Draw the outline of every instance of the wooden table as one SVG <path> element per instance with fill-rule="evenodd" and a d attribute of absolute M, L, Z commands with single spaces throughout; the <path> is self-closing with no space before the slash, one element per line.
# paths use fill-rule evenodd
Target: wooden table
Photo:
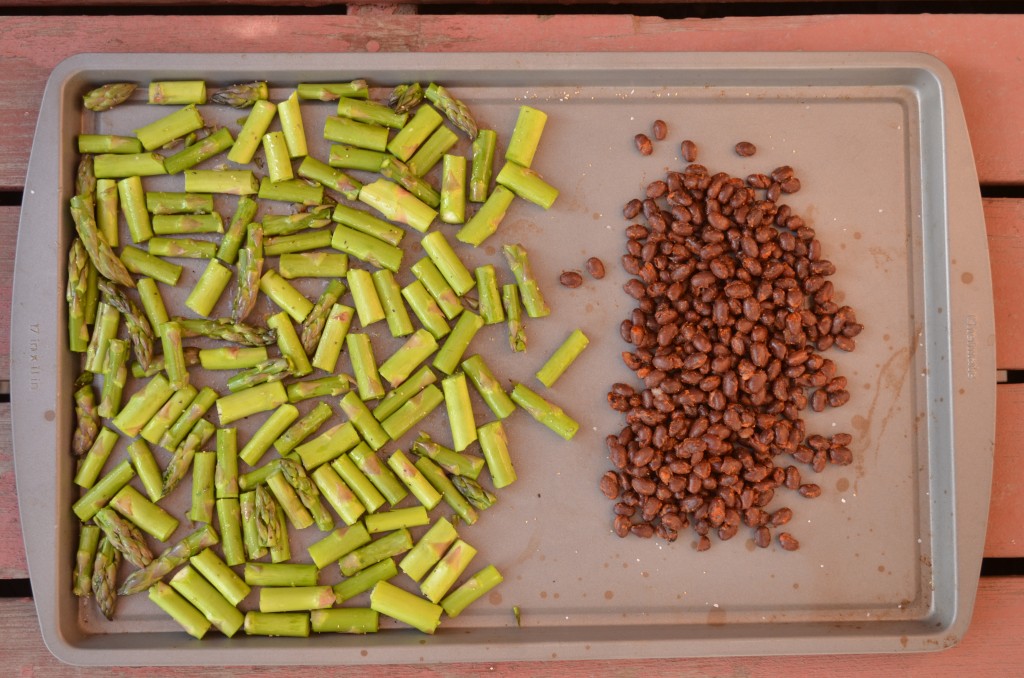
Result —
<path fill-rule="evenodd" d="M 1017 383 L 1024 367 L 1024 263 L 1024 129 L 1020 112 L 1024 107 L 1024 15 L 816 16 L 670 20 L 626 15 L 417 16 L 412 6 L 350 6 L 348 15 L 300 15 L 284 9 L 232 16 L 167 16 L 166 3 L 158 2 L 163 16 L 74 16 L 0 16 L 0 105 L 0 243 L 0 296 L 10 296 L 21 192 L 43 86 L 52 67 L 76 52 L 289 51 L 361 52 L 366 51 L 737 51 L 830 50 L 919 51 L 934 54 L 949 66 L 957 79 L 974 149 L 990 239 L 997 324 L 998 401 L 995 469 L 983 575 L 971 627 L 961 645 L 940 653 L 863 656 L 777 657 L 619 662 L 567 662 L 358 668 L 359 675 L 479 674 L 614 675 L 761 673 L 848 675 L 866 673 L 958 675 L 969 672 L 1020 674 L 1024 653 L 1024 467 L 1020 441 L 1024 436 L 1024 384 Z M 28 576 L 19 526 L 13 473 L 9 392 L 10 360 L 10 308 L 0 304 L 0 516 L 0 638 L 5 675 L 107 675 L 111 672 L 78 669 L 58 663 L 43 647 L 31 598 L 21 597 Z M 117 675 L 187 675 L 194 670 L 145 670 L 121 670 Z M 250 675 L 249 669 L 236 669 L 222 675 Z M 259 673 L 281 675 L 296 672 L 266 670 Z M 40 5 L 39 0 L 21 0 L 21 5 Z"/>

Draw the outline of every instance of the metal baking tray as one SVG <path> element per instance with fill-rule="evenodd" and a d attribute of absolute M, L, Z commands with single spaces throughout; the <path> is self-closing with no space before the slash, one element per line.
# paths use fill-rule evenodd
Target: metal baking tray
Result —
<path fill-rule="evenodd" d="M 17 485 L 31 579 L 44 641 L 57 658 L 75 664 L 344 664 L 918 651 L 948 648 L 962 638 L 969 623 L 977 586 L 989 499 L 994 431 L 993 308 L 983 215 L 970 145 L 953 77 L 938 60 L 919 54 L 633 54 L 170 54 L 78 55 L 58 65 L 47 83 L 29 167 L 17 248 L 13 328 L 13 410 Z M 529 351 L 511 355 L 501 326 L 485 328 L 473 345 L 503 377 L 532 383 L 532 373 L 573 328 L 582 328 L 592 340 L 589 349 L 548 395 L 583 424 L 569 444 L 520 412 L 507 421 L 520 478 L 464 537 L 480 551 L 470 571 L 494 562 L 506 582 L 432 637 L 394 625 L 370 637 L 191 639 L 142 595 L 122 600 L 113 623 L 71 595 L 70 577 L 75 547 L 71 388 L 78 360 L 65 350 L 64 267 L 73 225 L 65 207 L 73 189 L 76 133 L 130 130 L 167 112 L 136 99 L 101 117 L 81 109 L 81 94 L 100 82 L 204 78 L 212 87 L 266 78 L 278 98 L 298 81 L 344 81 L 360 76 L 382 89 L 406 81 L 441 81 L 472 105 L 479 121 L 507 141 L 520 104 L 537 105 L 551 116 L 534 167 L 563 192 L 551 211 L 517 201 L 496 238 L 464 256 L 468 265 L 493 262 L 508 281 L 497 244 L 519 241 L 528 247 L 554 313 L 528 323 Z M 632 307 L 618 262 L 624 247 L 622 205 L 668 169 L 680 168 L 679 141 L 697 140 L 703 165 L 740 176 L 790 163 L 803 180 L 803 190 L 787 200 L 816 230 L 838 271 L 833 281 L 866 326 L 855 353 L 828 352 L 851 382 L 848 406 L 807 416 L 809 432 L 852 432 L 856 462 L 812 477 L 825 491 L 816 501 L 781 492 L 772 506 L 791 505 L 801 550 L 756 549 L 746 533 L 699 554 L 688 531 L 676 543 L 617 537 L 610 531 L 611 505 L 597 487 L 609 465 L 604 439 L 623 425 L 604 400 L 610 384 L 634 377 L 622 364 L 618 325 Z M 604 259 L 609 275 L 572 291 L 556 284 L 560 271 L 580 268 L 590 255 Z M 632 138 L 658 118 L 668 121 L 670 135 L 649 158 L 636 153 Z M 327 157 L 318 129 L 331 104 L 304 105 L 311 153 Z M 204 115 L 237 129 L 237 111 L 204 105 Z M 759 153 L 743 159 L 731 150 L 739 139 L 755 142 Z M 179 303 L 197 275 L 187 272 L 167 303 Z M 181 190 L 178 178 L 147 181 L 149 190 Z M 398 344 L 373 327 L 380 352 Z M 444 420 L 436 413 L 427 428 L 444 438 Z M 240 422 L 242 441 L 263 418 Z M 188 491 L 179 488 L 171 507 L 185 505 Z M 522 627 L 516 626 L 511 606 L 522 608 Z M 487 411 L 475 400 L 479 421 Z"/>

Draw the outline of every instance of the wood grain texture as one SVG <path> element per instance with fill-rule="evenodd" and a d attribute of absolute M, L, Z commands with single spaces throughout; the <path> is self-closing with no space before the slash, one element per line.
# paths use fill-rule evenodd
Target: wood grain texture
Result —
<path fill-rule="evenodd" d="M 9 525 L 15 522 L 18 526 L 17 532 L 7 529 L 0 529 L 0 579 L 14 579 L 27 578 L 27 567 L 24 551 L 24 546 L 20 531 L 20 523 L 17 502 L 12 444 L 11 407 L 9 403 L 0 403 L 0 516 L 4 516 L 3 522 Z"/>
<path fill-rule="evenodd" d="M 16 207 L 0 207 L 0 243 L 4 243 L 0 248 L 0 382 L 4 382 L 0 388 L 0 392 L 6 392 L 6 385 L 10 378 L 10 337 L 15 249 L 13 245 L 16 242 L 20 209 Z"/>
<path fill-rule="evenodd" d="M 835 678 L 853 678 L 866 675 L 906 676 L 1019 675 L 1024 661 L 1024 648 L 1019 639 L 1024 636 L 1024 578 L 986 578 L 981 581 L 972 624 L 960 645 L 942 652 L 869 655 L 707 658 L 660 660 L 545 662 L 403 665 L 356 667 L 262 668 L 226 667 L 216 669 L 216 675 L 225 678 L 259 676 L 336 676 L 357 675 L 361 678 L 406 678 L 436 676 L 455 678 L 485 675 L 500 677 L 539 676 L 564 678 L 673 676 L 699 678 L 711 676 L 812 676 L 825 675 Z M 203 670 L 192 667 L 160 668 L 114 668 L 88 669 L 61 664 L 46 650 L 42 642 L 34 607 L 30 599 L 0 599 L 0 651 L 3 655 L 5 671 L 13 675 L 59 678 L 99 676 L 171 678 L 202 675 Z"/>
<path fill-rule="evenodd" d="M 41 96 L 49 71 L 63 58 L 79 52 L 286 51 L 360 52 L 367 51 L 429 51 L 452 52 L 499 51 L 789 51 L 918 51 L 932 53 L 948 64 L 958 81 L 982 183 L 1015 184 L 1024 180 L 1024 127 L 1016 123 L 1024 101 L 1024 45 L 1018 38 L 1024 30 L 1024 15 L 959 15 L 827 16 L 665 20 L 660 18 L 620 15 L 536 16 L 421 16 L 368 14 L 353 16 L 120 16 L 53 17 L 13 16 L 0 18 L 0 92 L 0 117 L 7 125 L 0 139 L 0 189 L 21 187 Z"/>
<path fill-rule="evenodd" d="M 1024 549 L 1024 452 L 1020 442 L 1024 439 L 1024 384 L 1002 384 L 997 387 L 997 425 L 992 490 L 986 544 L 984 552 L 987 557 L 1023 557 Z"/>
<path fill-rule="evenodd" d="M 985 200 L 985 211 L 989 245 L 994 298 L 996 302 L 996 343 L 997 365 L 998 369 L 1024 369 L 1024 308 L 1024 201 L 1007 199 Z"/>

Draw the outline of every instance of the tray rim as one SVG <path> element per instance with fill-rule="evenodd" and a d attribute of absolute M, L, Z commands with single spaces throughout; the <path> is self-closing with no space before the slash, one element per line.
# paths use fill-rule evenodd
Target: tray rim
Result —
<path fill-rule="evenodd" d="M 641 69 L 656 74 L 714 68 L 750 73 L 795 63 L 804 70 L 823 71 L 842 79 L 845 70 L 910 69 L 937 88 L 943 104 L 939 117 L 944 139 L 946 223 L 976 224 L 978 228 L 946 228 L 950 246 L 980 237 L 983 246 L 969 265 L 979 283 L 949 299 L 950 319 L 967 322 L 965 333 L 952 333 L 951 369 L 964 369 L 971 382 L 963 400 L 970 400 L 973 417 L 963 422 L 958 416 L 954 431 L 955 483 L 990 482 L 994 439 L 995 384 L 978 384 L 977 375 L 995 373 L 994 352 L 982 353 L 994 339 L 994 314 L 990 276 L 976 273 L 989 271 L 978 183 L 965 122 L 952 75 L 944 64 L 932 56 L 914 53 L 582 53 L 475 54 L 473 68 L 452 68 L 449 55 L 434 53 L 349 54 L 351 71 L 409 70 L 408 61 L 413 58 L 416 71 L 473 73 L 543 68 L 584 72 L 598 78 L 605 72 Z M 882 622 L 848 638 L 830 637 L 825 648 L 809 623 L 786 625 L 793 645 L 782 652 L 776 645 L 779 637 L 758 639 L 675 638 L 669 634 L 641 642 L 605 638 L 584 652 L 553 632 L 530 643 L 526 653 L 519 643 L 494 638 L 460 645 L 452 636 L 430 639 L 440 649 L 433 661 L 494 661 L 498 659 L 545 659 L 557 651 L 559 659 L 764 654 L 807 654 L 941 649 L 957 642 L 966 630 L 975 598 L 985 530 L 971 530 L 970 525 L 986 525 L 989 494 L 953 495 L 956 553 L 951 564 L 957 581 L 952 614 L 940 620 L 933 631 L 923 631 L 901 646 L 884 627 L 906 622 Z M 16 480 L 31 580 L 54 583 L 56 542 L 24 528 L 38 522 L 37 511 L 48 508 L 24 469 L 40 463 L 27 450 L 39 433 L 17 423 L 36 419 L 44 409 L 33 361 L 47 347 L 45 333 L 31 329 L 39 311 L 26 301 L 36 290 L 22 281 L 35 279 L 29 261 L 52 244 L 44 239 L 19 237 L 16 257 L 12 333 L 12 410 Z M 171 78 L 175 72 L 195 72 L 215 59 L 220 69 L 275 71 L 288 70 L 267 62 L 335 56 L 328 54 L 81 54 L 70 57 L 53 69 L 45 90 L 30 161 L 19 234 L 24 234 L 41 213 L 59 212 L 34 185 L 46 162 L 55 171 L 60 151 L 37 145 L 42 133 L 62 128 L 60 105 L 64 84 L 77 73 L 102 70 L 109 76 L 152 69 L 136 63 L 152 57 L 172 58 L 172 64 L 161 69 Z M 337 648 L 276 640 L 267 653 L 237 639 L 226 645 L 210 639 L 171 655 L 165 648 L 125 649 L 102 642 L 86 648 L 67 635 L 56 618 L 58 596 L 53 586 L 37 586 L 35 601 L 45 644 L 58 659 L 73 664 L 258 664 L 333 663 Z M 414 661 L 426 651 L 417 644 L 411 648 L 391 646 L 398 656 L 363 658 L 364 662 Z M 305 649 L 302 661 L 280 660 L 290 647 Z M 679 653 L 672 648 L 700 642 L 706 650 Z M 951 195 L 950 186 L 974 186 L 970 196 Z M 967 451 L 972 439 L 985 441 L 985 454 Z M 464 649 L 457 658 L 442 649 L 452 645 Z M 985 411 L 991 413 L 989 420 L 975 415 Z"/>

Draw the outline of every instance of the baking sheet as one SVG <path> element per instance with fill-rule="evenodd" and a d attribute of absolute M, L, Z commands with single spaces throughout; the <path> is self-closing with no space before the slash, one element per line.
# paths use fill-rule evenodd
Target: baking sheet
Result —
<path fill-rule="evenodd" d="M 341 68 L 337 55 L 79 55 L 57 66 L 47 86 L 29 172 L 16 260 L 13 370 L 16 472 L 29 564 L 44 640 L 58 658 L 78 664 L 302 664 L 857 652 L 939 649 L 959 640 L 969 621 L 979 570 L 989 495 L 994 417 L 992 300 L 977 180 L 953 79 L 940 63 L 924 55 L 810 54 L 399 55 L 346 55 Z M 112 623 L 69 594 L 76 530 L 72 513 L 71 386 L 77 362 L 64 348 L 63 269 L 72 222 L 63 208 L 74 187 L 74 137 L 79 131 L 120 132 L 169 112 L 134 102 L 100 117 L 80 109 L 80 94 L 94 84 L 117 80 L 205 78 L 211 86 L 267 78 L 278 100 L 297 81 L 344 81 L 358 76 L 381 88 L 412 80 L 443 82 L 471 105 L 480 122 L 507 140 L 521 103 L 545 109 L 550 118 L 534 167 L 563 191 L 550 212 L 518 200 L 495 238 L 464 258 L 468 266 L 494 262 L 508 281 L 496 241 L 526 244 L 554 313 L 527 323 L 530 347 L 526 355 L 509 355 L 502 327 L 484 328 L 473 345 L 503 377 L 531 384 L 533 372 L 575 326 L 585 330 L 592 345 L 548 395 L 583 424 L 568 444 L 519 411 L 507 422 L 519 479 L 464 537 L 480 550 L 470 572 L 492 562 L 506 575 L 504 584 L 431 637 L 395 628 L 370 637 L 190 639 L 142 595 L 123 599 Z M 789 163 L 798 170 L 804 189 L 787 200 L 816 230 L 838 271 L 833 281 L 866 326 L 854 354 L 827 353 L 850 380 L 851 401 L 844 408 L 807 416 L 809 433 L 852 432 L 855 465 L 804 476 L 825 490 L 813 501 L 782 491 L 771 506 L 791 506 L 799 552 L 755 549 L 746 531 L 704 553 L 694 552 L 690 531 L 677 542 L 616 538 L 610 531 L 611 505 L 596 488 L 609 463 L 603 437 L 622 428 L 622 418 L 604 403 L 609 384 L 633 377 L 621 363 L 618 324 L 633 306 L 620 287 L 628 279 L 617 263 L 624 246 L 621 206 L 666 170 L 681 167 L 677 145 L 684 137 L 698 141 L 703 165 L 739 176 Z M 574 291 L 556 285 L 561 270 L 581 268 L 587 256 L 601 256 L 610 274 Z M 649 158 L 636 153 L 631 138 L 658 117 L 669 122 L 670 135 Z M 312 154 L 325 158 L 327 146 L 316 134 L 333 105 L 305 103 L 304 114 Z M 245 114 L 206 105 L 203 115 L 228 123 Z M 146 180 L 147 190 L 181 190 L 179 177 Z M 730 150 L 742 138 L 758 144 L 758 155 L 741 159 Z M 372 326 L 379 356 L 401 344 Z M 197 274 L 184 274 L 177 291 L 183 300 Z M 446 440 L 442 415 L 424 427 Z M 239 423 L 241 441 L 262 419 Z M 517 629 L 511 606 L 522 609 L 523 627 Z M 486 408 L 475 400 L 478 421 L 486 421 Z M 187 486 L 171 498 L 187 504 Z M 218 207 L 230 216 L 230 199 Z"/>

